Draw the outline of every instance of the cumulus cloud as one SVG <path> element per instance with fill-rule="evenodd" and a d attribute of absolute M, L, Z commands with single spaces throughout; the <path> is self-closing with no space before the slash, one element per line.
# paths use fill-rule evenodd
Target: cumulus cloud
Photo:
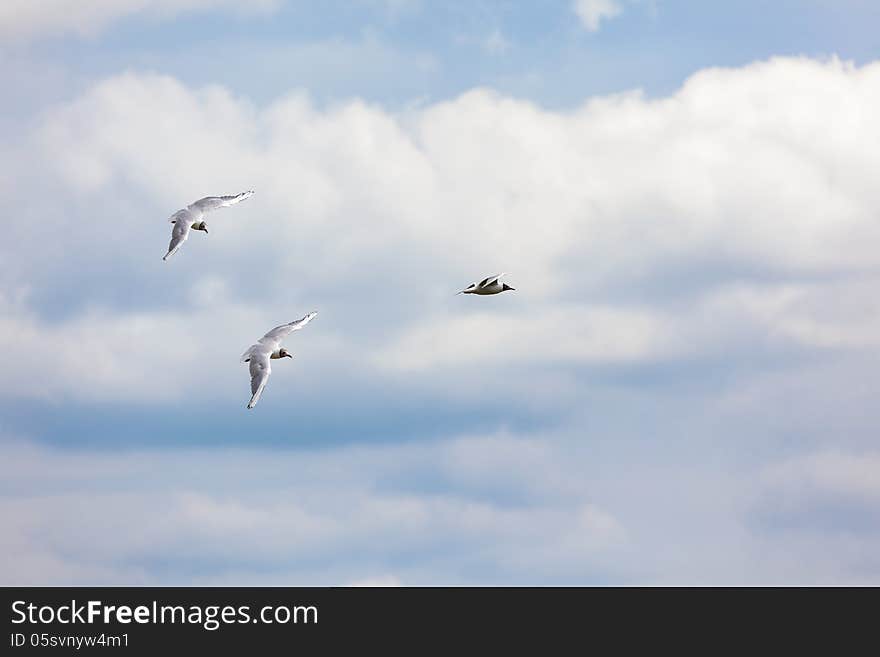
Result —
<path fill-rule="evenodd" d="M 572 8 L 584 27 L 591 32 L 597 32 L 600 28 L 601 22 L 609 20 L 617 16 L 622 13 L 623 9 L 622 3 L 618 0 L 575 0 L 572 4 Z"/>
<path fill-rule="evenodd" d="M 84 36 L 95 34 L 114 21 L 130 15 L 137 14 L 161 18 L 170 18 L 182 13 L 215 9 L 242 11 L 265 11 L 277 7 L 281 0 L 256 0 L 252 2 L 242 3 L 235 0 L 7 0 L 0 5 L 0 36 L 10 40 L 22 41 L 45 36 L 65 34 Z"/>
<path fill-rule="evenodd" d="M 658 363 L 758 349 L 868 349 L 875 346 L 880 313 L 871 291 L 876 281 L 879 194 L 869 174 L 880 164 L 863 140 L 880 136 L 880 121 L 862 110 L 880 97 L 880 67 L 857 67 L 836 60 L 778 59 L 738 69 L 700 71 L 670 97 L 651 101 L 636 93 L 592 99 L 576 111 L 554 112 L 484 90 L 396 115 L 356 100 L 320 109 L 299 93 L 260 108 L 216 85 L 192 90 L 171 77 L 129 73 L 102 81 L 77 99 L 48 110 L 1 165 L 6 173 L 29 171 L 41 180 L 41 194 L 18 186 L 23 216 L 7 232 L 17 246 L 0 264 L 8 292 L 0 340 L 8 353 L 45 354 L 32 382 L 16 373 L 0 383 L 8 395 L 135 396 L 165 387 L 172 396 L 215 378 L 219 353 L 237 354 L 267 327 L 318 308 L 328 356 L 370 375 L 385 371 L 445 370 L 451 380 L 485 381 L 487 362 L 515 377 L 537 363 Z M 254 187 L 258 194 L 246 205 L 217 215 L 211 237 L 191 239 L 175 263 L 158 262 L 168 238 L 165 217 L 197 196 Z M 510 270 L 517 293 L 494 299 L 453 298 L 452 292 L 482 275 Z M 142 369 L 157 361 L 185 366 L 188 376 L 141 377 Z M 176 338 L 188 325 L 200 348 Z M 228 344 L 210 329 L 227 326 Z"/>
<path fill-rule="evenodd" d="M 163 581 L 218 582 L 233 573 L 242 581 L 258 581 L 269 574 L 273 582 L 376 585 L 454 583 L 468 580 L 467 569 L 480 569 L 486 582 L 510 574 L 524 581 L 540 581 L 562 566 L 603 559 L 628 541 L 624 530 L 610 513 L 591 502 L 582 487 L 577 497 L 551 496 L 541 501 L 500 502 L 487 494 L 485 474 L 496 480 L 490 486 L 515 487 L 523 485 L 551 491 L 555 485 L 549 472 L 520 467 L 499 477 L 479 455 L 490 446 L 515 458 L 521 445 L 547 465 L 557 459 L 550 449 L 508 435 L 487 437 L 465 437 L 438 444 L 288 452 L 256 450 L 160 450 L 118 454 L 94 452 L 66 453 L 18 442 L 1 444 L 6 495 L 0 501 L 0 516 L 5 524 L 0 582 L 11 583 L 158 583 Z M 418 482 L 419 477 L 454 478 L 457 486 L 426 490 Z M 229 476 L 249 485 L 228 488 Z M 463 473 L 456 467 L 462 458 L 470 464 Z M 200 573 L 199 562 L 211 565 Z M 356 560 L 342 557 L 357 552 Z"/>
<path fill-rule="evenodd" d="M 673 332 L 669 318 L 653 316 L 649 313 L 612 308 L 562 307 L 525 319 L 514 313 L 488 313 L 476 308 L 470 313 L 440 321 L 430 319 L 421 323 L 397 341 L 376 354 L 376 365 L 405 370 L 441 370 L 470 362 L 498 365 L 514 362 L 562 362 L 571 364 L 639 361 L 663 355 L 669 357 L 684 346 Z M 488 341 L 474 340 L 472 336 L 492 336 Z M 434 345 L 430 350 L 424 345 Z"/>
<path fill-rule="evenodd" d="M 324 585 L 628 583 L 868 583 L 878 578 L 876 516 L 864 515 L 878 499 L 870 469 L 876 468 L 876 455 L 837 452 L 777 463 L 761 471 L 733 472 L 701 456 L 699 467 L 628 456 L 624 462 L 603 460 L 604 447 L 554 432 L 522 436 L 500 433 L 398 445 L 352 446 L 332 449 L 176 448 L 119 451 L 61 450 L 20 441 L 0 442 L 0 473 L 3 477 L 0 581 L 7 585 L 72 584 L 219 584 Z M 829 504 L 837 515 L 862 514 L 860 526 L 804 513 L 791 504 Z M 782 509 L 789 523 L 766 522 Z M 797 510 L 798 534 L 788 531 Z M 798 490 L 805 485 L 814 489 L 806 498 Z"/>
<path fill-rule="evenodd" d="M 201 279 L 188 296 L 192 299 L 190 311 L 127 312 L 115 313 L 98 307 L 58 325 L 44 323 L 21 303 L 4 303 L 0 297 L 0 352 L 9 355 L 0 383 L 6 397 L 63 400 L 71 398 L 91 402 L 133 401 L 147 403 L 172 400 L 188 389 L 199 389 L 208 376 L 225 383 L 233 390 L 241 387 L 234 384 L 247 379 L 232 353 L 241 351 L 279 321 L 259 308 L 227 302 L 216 290 L 223 283 L 209 277 Z M 220 359 L 212 355 L 230 352 Z M 307 338 L 299 344 L 310 344 Z M 223 333 L 215 329 L 224 326 Z"/>
<path fill-rule="evenodd" d="M 637 581 L 718 582 L 867 581 L 880 572 L 872 551 L 868 446 L 875 434 L 878 257 L 879 153 L 863 146 L 880 138 L 879 117 L 880 65 L 783 57 L 739 68 L 701 70 L 668 97 L 649 99 L 637 91 L 590 99 L 574 110 L 554 111 L 484 89 L 397 113 L 356 99 L 322 106 L 298 91 L 259 105 L 220 86 L 190 87 L 170 76 L 132 72 L 104 79 L 69 101 L 45 108 L 0 154 L 0 187 L 15 215 L 0 251 L 0 394 L 7 408 L 75 403 L 93 413 L 135 404 L 175 422 L 196 416 L 199 425 L 169 437 L 190 448 L 78 455 L 43 447 L 4 447 L 3 547 L 9 584 L 29 573 L 45 573 L 45 582 L 293 582 L 508 582 Z M 320 318 L 290 342 L 298 359 L 275 373 L 260 415 L 248 415 L 238 440 L 254 442 L 249 450 L 191 448 L 215 440 L 224 427 L 191 401 L 206 401 L 240 413 L 248 387 L 238 354 L 267 328 L 316 308 Z M 170 213 L 199 196 L 249 189 L 258 193 L 244 205 L 217 213 L 210 236 L 194 236 L 175 260 L 163 264 Z M 498 408 L 490 426 L 504 426 L 525 409 L 531 425 L 508 434 L 425 437 L 430 412 L 471 422 L 464 410 Z M 454 295 L 464 284 L 506 270 L 518 292 L 481 300 Z M 324 451 L 303 450 L 300 440 L 323 441 L 331 432 L 294 430 L 307 412 L 326 424 L 349 418 Z M 292 450 L 262 451 L 269 401 L 289 414 L 271 437 Z M 788 465 L 775 453 L 796 443 L 817 454 L 842 453 Z M 845 510 L 846 523 L 828 539 L 816 530 L 831 509 Z M 398 419 L 406 407 L 420 429 L 375 430 L 385 416 Z M 406 435 L 406 444 L 351 447 L 371 431 L 385 444 Z M 356 545 L 360 562 L 332 549 Z M 61 441 L 80 445 L 91 437 L 67 434 Z M 105 548 L 93 548 L 96 534 L 111 536 Z"/>

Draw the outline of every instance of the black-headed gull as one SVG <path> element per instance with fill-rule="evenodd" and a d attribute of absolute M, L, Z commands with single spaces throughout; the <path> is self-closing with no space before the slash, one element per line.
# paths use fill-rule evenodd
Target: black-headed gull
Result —
<path fill-rule="evenodd" d="M 463 294 L 491 295 L 515 289 L 505 283 L 503 284 L 497 280 L 506 274 L 502 273 L 497 275 L 491 276 L 484 279 L 478 283 L 473 283 L 458 294 Z"/>
<path fill-rule="evenodd" d="M 173 224 L 172 235 L 168 251 L 162 260 L 166 260 L 176 253 L 188 237 L 190 230 L 199 230 L 208 233 L 206 222 L 202 219 L 207 213 L 218 208 L 229 206 L 241 202 L 255 193 L 252 189 L 236 195 L 213 197 L 205 197 L 174 213 L 168 221 Z"/>
<path fill-rule="evenodd" d="M 294 358 L 286 349 L 280 346 L 282 341 L 293 331 L 301 329 L 316 316 L 317 312 L 312 312 L 300 319 L 274 328 L 263 336 L 259 341 L 247 349 L 241 357 L 241 361 L 248 363 L 251 381 L 252 396 L 246 408 L 252 409 L 258 402 L 271 374 L 270 359 Z"/>

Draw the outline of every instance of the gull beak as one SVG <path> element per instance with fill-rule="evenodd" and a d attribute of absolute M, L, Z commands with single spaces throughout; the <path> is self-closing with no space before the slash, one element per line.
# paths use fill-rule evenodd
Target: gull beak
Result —
<path fill-rule="evenodd" d="M 291 358 L 292 360 L 293 356 L 293 355 L 289 353 L 285 355 L 287 356 L 285 357 Z"/>

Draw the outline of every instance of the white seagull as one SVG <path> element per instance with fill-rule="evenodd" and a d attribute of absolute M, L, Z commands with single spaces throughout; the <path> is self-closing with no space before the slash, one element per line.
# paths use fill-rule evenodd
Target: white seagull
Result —
<path fill-rule="evenodd" d="M 241 202 L 255 193 L 252 189 L 236 195 L 203 198 L 176 212 L 170 217 L 169 222 L 173 224 L 172 235 L 168 251 L 162 260 L 166 260 L 176 253 L 187 239 L 191 229 L 208 232 L 206 223 L 203 219 L 207 213 L 218 208 L 229 206 Z"/>
<path fill-rule="evenodd" d="M 311 312 L 301 319 L 275 327 L 245 351 L 241 358 L 242 362 L 249 363 L 249 370 L 251 378 L 252 397 L 246 407 L 251 410 L 258 402 L 271 374 L 270 359 L 294 358 L 286 349 L 280 346 L 282 341 L 293 331 L 301 329 L 316 316 L 317 312 Z"/>
<path fill-rule="evenodd" d="M 478 283 L 472 283 L 465 289 L 459 292 L 458 294 L 494 295 L 506 291 L 516 289 L 504 283 L 499 283 L 498 279 L 506 274 L 502 273 L 497 275 L 491 276 L 484 279 Z"/>

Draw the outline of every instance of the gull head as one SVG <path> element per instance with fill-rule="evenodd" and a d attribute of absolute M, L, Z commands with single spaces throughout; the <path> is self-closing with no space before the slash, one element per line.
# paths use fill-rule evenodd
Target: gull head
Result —
<path fill-rule="evenodd" d="M 293 355 L 284 348 L 281 348 L 278 353 L 278 358 L 283 358 L 287 357 L 292 359 Z"/>
<path fill-rule="evenodd" d="M 194 227 L 195 230 L 203 231 L 207 234 L 208 232 L 207 225 L 205 221 L 201 221 L 195 226 Z"/>
<path fill-rule="evenodd" d="M 511 291 L 515 291 L 515 288 L 514 288 L 510 286 L 505 283 L 502 287 L 502 288 L 501 292 L 510 290 Z"/>

